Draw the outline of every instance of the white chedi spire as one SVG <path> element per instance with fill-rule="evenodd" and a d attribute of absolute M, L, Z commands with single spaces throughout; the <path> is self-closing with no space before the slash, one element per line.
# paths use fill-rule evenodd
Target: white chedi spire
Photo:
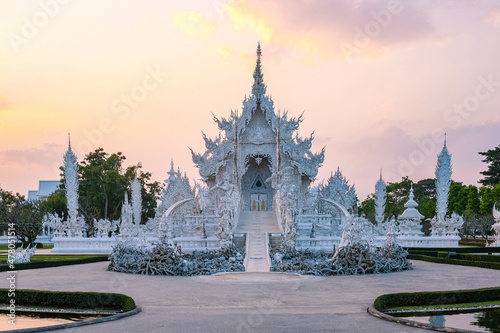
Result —
<path fill-rule="evenodd" d="M 257 60 L 254 72 L 253 74 L 254 82 L 252 86 L 252 94 L 259 100 L 261 99 L 260 98 L 266 94 L 266 87 L 263 80 L 263 75 L 261 65 L 261 59 L 260 59 L 262 54 L 260 45 L 260 41 L 258 44 L 257 51 Z"/>
<path fill-rule="evenodd" d="M 405 204 L 404 207 L 406 207 L 405 211 L 398 217 L 398 220 L 421 220 L 425 217 L 417 210 L 418 204 L 414 199 L 413 184 L 412 182 L 410 190 L 409 199 Z"/>
<path fill-rule="evenodd" d="M 132 199 L 132 207 L 134 224 L 138 226 L 141 222 L 142 208 L 142 198 L 141 193 L 142 187 L 136 175 L 131 185 Z"/>
<path fill-rule="evenodd" d="M 448 151 L 446 143 L 446 136 L 445 134 L 444 144 L 443 148 L 441 152 L 438 156 L 437 161 L 435 174 L 436 178 L 436 192 L 437 196 L 436 211 L 436 216 L 439 223 L 445 221 L 445 217 L 447 212 L 448 200 L 449 192 L 451 183 L 452 167 L 451 160 L 451 156 Z"/>
<path fill-rule="evenodd" d="M 68 223 L 70 228 L 73 228 L 77 226 L 78 212 L 78 189 L 79 185 L 78 180 L 78 170 L 77 157 L 73 152 L 71 148 L 71 144 L 69 134 L 68 135 L 68 149 L 64 156 L 64 168 L 65 182 L 67 203 L 68 213 Z"/>
<path fill-rule="evenodd" d="M 376 184 L 375 187 L 375 220 L 377 223 L 379 225 L 384 222 L 385 207 L 386 201 L 386 185 L 382 178 L 382 169 L 380 172 L 380 178 Z"/>

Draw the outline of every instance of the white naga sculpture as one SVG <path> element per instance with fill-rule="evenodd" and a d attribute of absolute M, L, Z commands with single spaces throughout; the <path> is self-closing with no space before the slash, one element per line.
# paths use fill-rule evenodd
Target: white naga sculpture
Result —
<path fill-rule="evenodd" d="M 19 263 L 28 263 L 31 261 L 31 257 L 35 254 L 36 247 L 30 248 L 30 246 L 28 246 L 25 250 L 21 247 L 17 249 L 14 253 L 14 263 L 18 264 Z"/>

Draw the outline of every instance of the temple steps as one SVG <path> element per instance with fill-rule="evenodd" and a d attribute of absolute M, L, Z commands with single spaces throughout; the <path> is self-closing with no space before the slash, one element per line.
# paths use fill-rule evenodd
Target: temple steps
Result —
<path fill-rule="evenodd" d="M 276 218 L 275 212 L 271 211 L 243 211 L 241 213 L 235 233 L 246 233 L 246 256 L 244 262 L 246 272 L 270 272 L 269 246 L 269 233 L 280 233 Z"/>
<path fill-rule="evenodd" d="M 239 219 L 235 233 L 279 233 L 281 232 L 278 226 L 275 213 L 274 211 L 241 211 L 240 214 Z"/>

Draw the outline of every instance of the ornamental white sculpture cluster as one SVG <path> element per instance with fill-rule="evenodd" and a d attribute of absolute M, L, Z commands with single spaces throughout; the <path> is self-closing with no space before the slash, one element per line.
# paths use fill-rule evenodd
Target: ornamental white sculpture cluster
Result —
<path fill-rule="evenodd" d="M 28 246 L 25 250 L 21 247 L 15 250 L 14 255 L 14 263 L 18 264 L 21 263 L 28 263 L 31 261 L 31 257 L 35 254 L 36 247 L 31 248 Z"/>

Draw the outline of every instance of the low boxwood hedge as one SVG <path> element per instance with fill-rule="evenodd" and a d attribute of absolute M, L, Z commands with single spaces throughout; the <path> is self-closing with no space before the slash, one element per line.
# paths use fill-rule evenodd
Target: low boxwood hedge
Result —
<path fill-rule="evenodd" d="M 494 269 L 500 269 L 500 262 L 482 261 L 477 261 L 460 259 L 456 259 L 445 257 L 433 257 L 424 255 L 416 254 L 409 254 L 406 258 L 416 260 L 421 260 L 436 263 L 441 263 L 459 265 L 485 268 Z"/>
<path fill-rule="evenodd" d="M 440 251 L 445 252 L 468 253 L 500 253 L 500 247 L 445 247 L 441 248 L 422 247 L 418 248 L 405 248 L 411 255 L 411 253 L 434 252 Z"/>
<path fill-rule="evenodd" d="M 100 255 L 96 256 L 91 256 L 83 258 L 67 259 L 58 260 L 42 261 L 35 261 L 28 263 L 19 263 L 14 265 L 16 270 L 44 268 L 78 264 L 91 263 L 103 261 L 108 261 L 108 255 Z M 6 264 L 2 264 L 0 267 L 0 271 L 6 271 L 13 270 Z"/>
<path fill-rule="evenodd" d="M 496 287 L 492 288 L 488 288 L 469 290 L 443 291 L 427 292 L 401 293 L 381 295 L 375 300 L 374 305 L 375 309 L 382 312 L 393 308 L 405 306 L 423 306 L 436 305 L 455 304 L 479 302 L 494 301 L 500 300 L 500 287 Z"/>
<path fill-rule="evenodd" d="M 500 263 L 500 255 L 491 255 L 471 254 L 459 254 L 461 253 L 457 254 L 457 258 L 460 259 L 472 261 L 492 262 L 495 262 Z"/>
<path fill-rule="evenodd" d="M 122 294 L 110 293 L 86 292 L 78 292 L 44 291 L 24 289 L 15 290 L 15 297 L 9 297 L 9 289 L 2 288 L 0 291 L 0 303 L 5 304 L 10 304 L 11 299 L 15 299 L 16 307 L 32 307 L 30 306 L 56 308 L 60 309 L 99 310 L 103 310 L 121 312 L 125 312 L 130 311 L 136 308 L 134 300 L 130 297 Z"/>

